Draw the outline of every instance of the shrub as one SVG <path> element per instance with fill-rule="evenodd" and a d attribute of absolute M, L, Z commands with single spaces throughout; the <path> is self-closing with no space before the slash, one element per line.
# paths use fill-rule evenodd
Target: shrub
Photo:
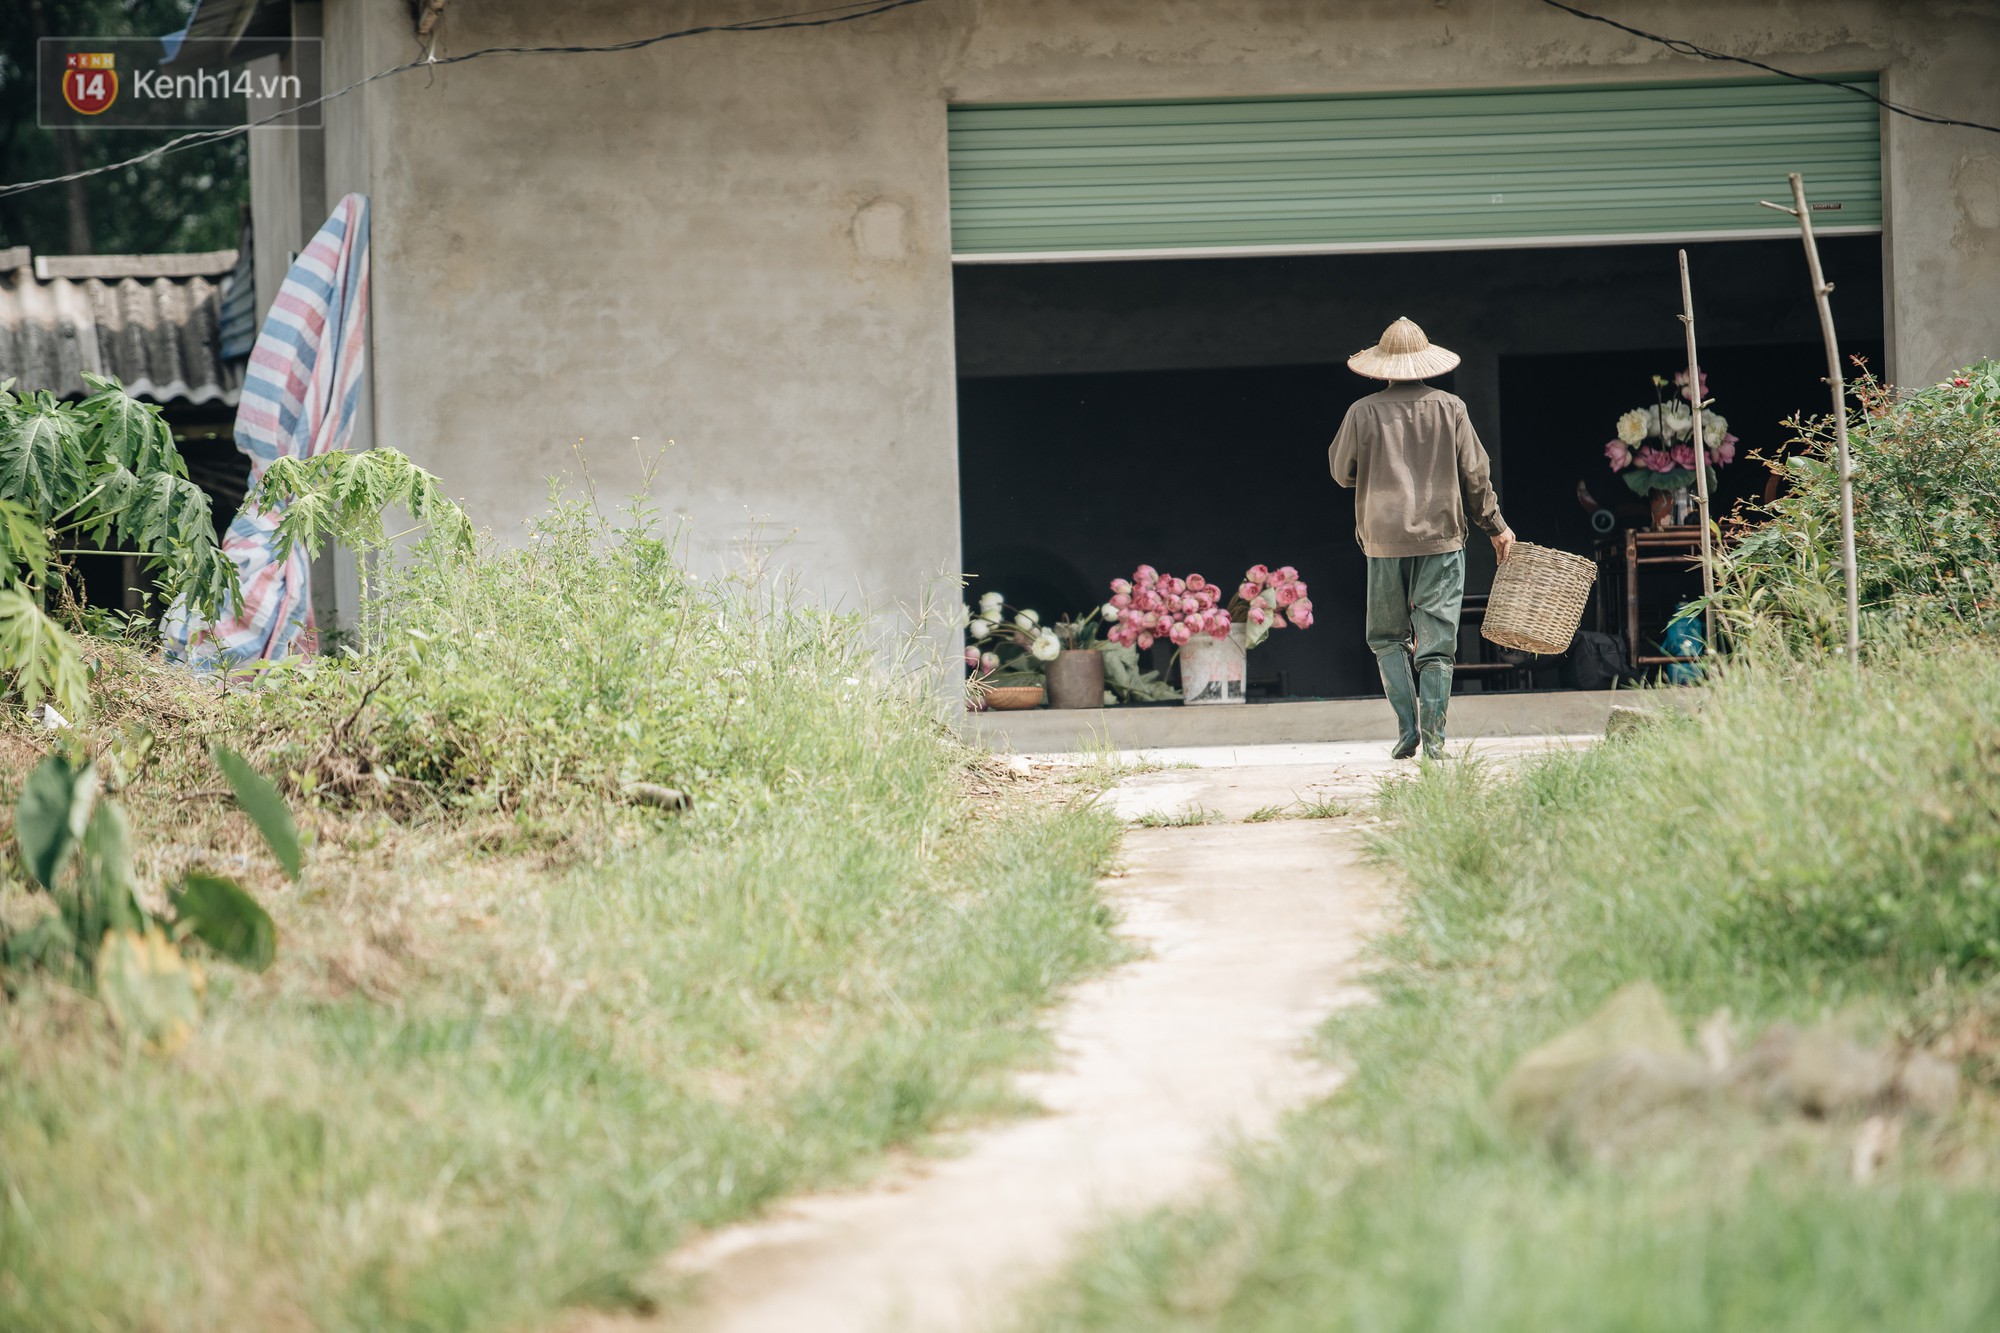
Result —
<path fill-rule="evenodd" d="M 1866 374 L 1850 386 L 1861 410 L 1849 420 L 1859 598 L 1874 638 L 1954 632 L 1992 633 L 2000 624 L 2000 362 L 1985 360 L 1930 388 L 1903 396 Z M 1745 531 L 1727 552 L 1717 608 L 1738 640 L 1820 652 L 1846 642 L 1840 562 L 1839 483 L 1831 417 L 1794 423 L 1804 450 L 1783 464 L 1792 486 L 1786 495 L 1750 513 L 1763 521 Z"/>
<path fill-rule="evenodd" d="M 401 794 L 399 800 L 514 811 L 530 804 L 610 798 L 639 781 L 750 800 L 848 764 L 867 765 L 878 727 L 832 728 L 810 725 L 813 715 L 852 709 L 907 727 L 927 725 L 915 697 L 885 711 L 859 708 L 862 692 L 879 689 L 862 618 L 811 611 L 756 577 L 703 579 L 687 571 L 676 542 L 642 504 L 621 525 L 585 503 L 555 502 L 522 546 L 461 560 L 430 551 L 386 573 L 371 616 L 376 642 L 343 657 L 283 670 L 273 687 L 246 695 L 242 723 L 278 737 L 262 756 L 303 790 Z M 311 725 L 279 725 L 297 709 Z M 852 753 L 822 753 L 836 740 Z"/>

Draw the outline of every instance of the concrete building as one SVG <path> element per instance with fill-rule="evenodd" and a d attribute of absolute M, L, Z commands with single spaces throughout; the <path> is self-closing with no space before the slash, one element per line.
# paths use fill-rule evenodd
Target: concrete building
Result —
<path fill-rule="evenodd" d="M 1534 0 L 926 0 L 839 26 L 700 35 L 615 54 L 495 55 L 377 81 L 326 106 L 324 131 L 257 131 L 252 150 L 259 266 L 277 265 L 345 190 L 373 199 L 372 439 L 405 448 L 506 539 L 583 445 L 600 495 L 640 485 L 633 442 L 669 449 L 654 497 L 690 522 L 699 559 L 726 563 L 756 522 L 822 596 L 878 608 L 914 601 L 940 575 L 965 569 L 1069 610 L 1140 560 L 1229 577 L 1237 560 L 1295 563 L 1313 580 L 1323 628 L 1259 656 L 1292 695 L 1368 690 L 1348 506 L 1324 474 L 1323 443 L 1359 384 L 1341 363 L 1405 313 L 1466 356 L 1454 380 L 1496 458 L 1505 506 L 1524 537 L 1571 545 L 1587 538 L 1574 490 L 1600 486 L 1611 417 L 1678 362 L 1676 244 L 1690 244 L 1718 404 L 1750 446 L 1782 446 L 1781 416 L 1814 405 L 1823 363 L 1794 222 L 1755 203 L 1784 197 L 1789 168 L 1815 189 L 1843 338 L 1896 380 L 1920 383 L 2000 346 L 2000 135 L 1892 115 L 1852 92 L 1691 57 Z M 1847 79 L 1891 101 L 1950 118 L 2000 124 L 2000 6 L 1963 0 L 1593 1 L 1612 17 L 1801 74 Z M 424 22 L 440 58 L 489 47 L 596 46 L 785 9 L 754 1 L 292 0 L 292 31 L 324 36 L 329 89 L 410 59 Z M 1295 111 L 1306 150 L 1273 153 Z"/>

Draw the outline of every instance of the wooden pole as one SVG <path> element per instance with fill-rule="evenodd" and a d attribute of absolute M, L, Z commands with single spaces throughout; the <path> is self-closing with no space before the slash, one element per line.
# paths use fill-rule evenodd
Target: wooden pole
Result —
<path fill-rule="evenodd" d="M 1710 401 L 1702 396 L 1688 260 L 1685 248 L 1678 251 L 1683 310 L 1680 318 L 1684 324 L 1688 373 L 1687 396 L 1693 407 L 1692 444 L 1694 456 L 1700 537 L 1700 555 L 1704 600 L 1704 651 L 1710 650 L 1713 629 L 1712 612 L 1706 604 L 1715 592 L 1712 560 L 1710 526 L 1710 504 L 1704 431 L 1702 416 Z"/>
<path fill-rule="evenodd" d="M 1827 378 L 1833 401 L 1840 499 L 1842 571 L 1845 588 L 1846 650 L 1850 663 L 1859 664 L 1858 580 L 1854 538 L 1854 518 L 1851 459 L 1849 447 L 1843 377 L 1829 297 L 1834 287 L 1824 277 L 1811 224 L 1801 173 L 1793 172 L 1788 175 L 1793 197 L 1792 209 L 1760 200 L 1761 205 L 1791 213 L 1799 220 L 1827 355 L 1829 373 Z"/>

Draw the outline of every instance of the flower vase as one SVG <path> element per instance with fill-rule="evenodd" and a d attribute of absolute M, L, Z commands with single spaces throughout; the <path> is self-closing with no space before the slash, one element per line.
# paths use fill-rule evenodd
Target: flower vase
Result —
<path fill-rule="evenodd" d="M 1665 531 L 1674 526 L 1674 501 L 1671 493 L 1665 490 L 1656 489 L 1649 492 L 1648 496 L 1652 529 L 1656 531 Z"/>
<path fill-rule="evenodd" d="M 1198 634 L 1180 649 L 1183 702 L 1190 705 L 1245 703 L 1247 672 L 1247 625 L 1237 621 L 1226 638 L 1219 639 L 1206 634 Z"/>
<path fill-rule="evenodd" d="M 1102 654 L 1093 648 L 1077 648 L 1064 650 L 1045 666 L 1048 696 L 1048 706 L 1053 709 L 1089 709 L 1103 707 L 1104 677 L 1104 660 Z"/>
<path fill-rule="evenodd" d="M 1672 493 L 1672 522 L 1674 526 L 1685 526 L 1694 522 L 1696 506 L 1693 488 L 1684 486 L 1676 489 Z"/>

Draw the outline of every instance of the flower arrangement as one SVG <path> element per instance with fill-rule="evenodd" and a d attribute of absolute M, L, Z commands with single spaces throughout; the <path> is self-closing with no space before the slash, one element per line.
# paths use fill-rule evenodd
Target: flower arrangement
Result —
<path fill-rule="evenodd" d="M 1709 409 L 1707 374 L 1698 371 L 1693 384 L 1686 370 L 1672 376 L 1673 394 L 1662 396 L 1670 381 L 1665 377 L 1654 375 L 1655 404 L 1632 409 L 1618 418 L 1615 437 L 1604 448 L 1610 466 L 1635 494 L 1683 489 L 1695 485 L 1693 432 L 1696 411 L 1701 414 L 1705 461 L 1712 484 L 1714 468 L 1734 461 L 1738 437 L 1728 431 L 1727 419 Z"/>
<path fill-rule="evenodd" d="M 1005 664 L 1030 672 L 1059 655 L 1065 645 L 1055 629 L 1042 625 L 1038 611 L 1027 608 L 1008 609 L 1001 592 L 990 590 L 982 594 L 975 609 L 970 613 L 967 630 L 971 641 L 965 650 L 968 668 L 980 674 L 993 675 Z"/>
<path fill-rule="evenodd" d="M 1261 564 L 1247 570 L 1234 596 L 1224 605 L 1223 590 L 1196 573 L 1183 578 L 1161 573 L 1149 565 L 1140 565 L 1131 578 L 1111 580 L 1112 596 L 1099 613 L 1110 627 L 1105 636 L 1114 644 L 1145 649 L 1162 639 L 1181 647 L 1200 634 L 1221 640 L 1228 637 L 1235 622 L 1247 624 L 1247 647 L 1259 645 L 1272 629 L 1293 626 L 1307 629 L 1314 621 L 1307 587 L 1293 567 L 1285 566 L 1275 571 Z"/>
<path fill-rule="evenodd" d="M 1248 625 L 1247 647 L 1257 647 L 1271 630 L 1290 626 L 1306 630 L 1313 624 L 1314 614 L 1307 586 L 1294 567 L 1284 566 L 1272 571 L 1260 563 L 1248 569 L 1231 604 L 1232 617 L 1243 619 Z"/>

